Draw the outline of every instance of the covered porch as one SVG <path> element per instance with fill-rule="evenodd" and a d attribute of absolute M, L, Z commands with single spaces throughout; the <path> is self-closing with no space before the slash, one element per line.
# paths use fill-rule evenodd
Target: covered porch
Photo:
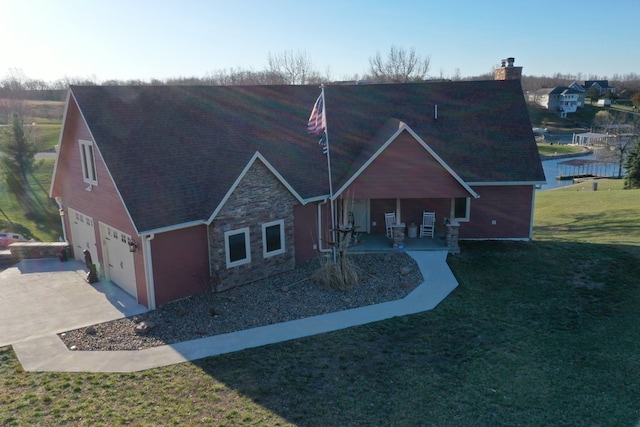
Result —
<path fill-rule="evenodd" d="M 452 253 L 459 253 L 458 238 L 459 222 L 452 219 L 468 213 L 469 198 L 440 198 L 438 199 L 363 199 L 339 200 L 337 207 L 338 220 L 336 237 L 340 241 L 346 239 L 349 252 L 355 253 L 395 251 L 399 250 L 430 251 L 447 250 Z M 428 211 L 435 215 L 433 238 L 429 235 L 421 237 L 420 229 L 423 211 Z M 390 212 L 396 217 L 392 231 L 387 231 L 384 216 Z"/>
<path fill-rule="evenodd" d="M 393 246 L 393 240 L 388 238 L 384 235 L 379 234 L 357 233 L 355 243 L 349 247 L 349 253 L 356 253 L 384 252 L 403 251 L 438 251 L 447 250 L 447 242 L 444 236 L 434 236 L 434 238 L 406 237 L 402 248 Z"/>

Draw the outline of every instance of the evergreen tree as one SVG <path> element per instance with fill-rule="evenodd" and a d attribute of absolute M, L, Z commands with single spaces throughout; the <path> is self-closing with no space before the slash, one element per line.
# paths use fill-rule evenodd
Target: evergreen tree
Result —
<path fill-rule="evenodd" d="M 624 180 L 624 188 L 629 189 L 640 188 L 640 141 L 636 139 L 636 142 L 633 148 L 629 153 L 625 162 L 626 174 Z"/>
<path fill-rule="evenodd" d="M 37 151 L 36 144 L 27 137 L 24 130 L 22 117 L 14 113 L 11 117 L 11 126 L 6 128 L 0 136 L 0 162 L 3 179 L 9 190 L 18 195 L 23 195 L 28 187 L 28 183 L 27 179 L 28 175 L 33 170 L 34 157 Z"/>

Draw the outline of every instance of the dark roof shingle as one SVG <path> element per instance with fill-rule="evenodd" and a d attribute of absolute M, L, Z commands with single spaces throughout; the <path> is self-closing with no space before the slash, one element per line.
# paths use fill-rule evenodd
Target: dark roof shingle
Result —
<path fill-rule="evenodd" d="M 319 88 L 312 86 L 73 86 L 71 90 L 137 228 L 141 232 L 209 218 L 251 157 L 258 151 L 270 162 L 301 197 L 306 199 L 328 194 L 327 163 L 315 138 L 306 134 L 306 124 L 312 107 L 319 93 Z M 519 82 L 501 81 L 480 82 L 449 82 L 383 85 L 326 86 L 325 96 L 334 188 L 348 179 L 384 142 L 374 137 L 390 119 L 402 121 L 410 127 L 466 182 L 545 181 Z M 438 104 L 438 119 L 434 118 L 434 106 Z"/>

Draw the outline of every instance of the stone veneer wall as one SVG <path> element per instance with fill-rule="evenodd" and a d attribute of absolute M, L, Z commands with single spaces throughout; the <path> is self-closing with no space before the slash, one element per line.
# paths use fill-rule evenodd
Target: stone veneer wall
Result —
<path fill-rule="evenodd" d="M 59 258 L 61 250 L 65 249 L 68 257 L 71 258 L 68 242 L 17 242 L 9 245 L 13 264 L 26 259 L 57 258 Z"/>
<path fill-rule="evenodd" d="M 211 267 L 211 274 L 216 291 L 220 291 L 295 269 L 294 230 L 293 206 L 299 202 L 288 190 L 260 161 L 256 161 L 222 208 L 209 228 Z M 249 227 L 251 262 L 226 269 L 224 232 Z M 263 258 L 262 224 L 284 219 L 285 237 L 285 253 Z"/>

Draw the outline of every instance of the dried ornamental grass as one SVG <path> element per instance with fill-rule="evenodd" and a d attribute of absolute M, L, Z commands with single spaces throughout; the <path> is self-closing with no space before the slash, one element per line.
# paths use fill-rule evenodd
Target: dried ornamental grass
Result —
<path fill-rule="evenodd" d="M 324 257 L 320 257 L 320 267 L 316 272 L 313 277 L 314 282 L 320 285 L 334 290 L 343 291 L 349 291 L 357 287 L 360 281 L 359 269 L 350 257 L 343 253 L 338 258 L 335 262 L 330 258 Z"/>

